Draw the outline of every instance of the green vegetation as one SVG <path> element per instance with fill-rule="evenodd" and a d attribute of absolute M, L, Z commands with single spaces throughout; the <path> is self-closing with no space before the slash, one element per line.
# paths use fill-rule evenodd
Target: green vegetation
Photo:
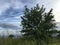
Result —
<path fill-rule="evenodd" d="M 35 40 L 36 41 L 36 45 L 42 45 L 43 44 L 42 41 L 45 43 L 47 44 L 45 45 L 48 45 L 49 41 L 52 37 L 51 35 L 54 33 L 56 25 L 54 18 L 54 15 L 52 13 L 52 9 L 48 12 L 46 12 L 44 7 L 42 6 L 43 7 L 39 7 L 38 3 L 34 8 L 29 9 L 29 7 L 28 9 L 26 5 L 25 7 L 24 14 L 21 18 L 22 18 L 22 22 L 21 23 L 23 28 L 21 32 L 24 33 L 23 36 L 24 37 L 26 37 L 30 39 L 31 40 Z"/>
<path fill-rule="evenodd" d="M 35 41 L 26 39 L 14 38 L 16 39 L 10 38 L 0 38 L 0 45 L 36 45 L 36 41 L 34 40 Z M 60 39 L 58 39 L 54 38 L 50 40 L 48 44 L 49 45 L 60 45 Z M 47 44 L 42 41 L 42 45 L 46 45 Z"/>

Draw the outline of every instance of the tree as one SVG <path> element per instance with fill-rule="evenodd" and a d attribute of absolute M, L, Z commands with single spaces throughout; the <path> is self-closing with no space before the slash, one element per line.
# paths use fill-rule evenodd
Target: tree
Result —
<path fill-rule="evenodd" d="M 52 9 L 48 12 L 45 11 L 45 8 L 42 6 L 42 7 L 39 7 L 39 5 L 37 4 L 36 7 L 32 8 L 31 9 L 27 8 L 27 6 L 25 6 L 24 15 L 21 17 L 22 18 L 22 22 L 21 23 L 23 28 L 21 32 L 24 33 L 23 36 L 28 37 L 28 38 L 33 38 L 37 40 L 46 40 L 46 39 L 49 39 L 51 37 L 51 31 L 55 29 L 56 26 L 55 26 L 56 24 L 55 24 L 54 15 L 52 14 Z M 39 45 L 38 43 L 36 44 Z M 38 42 L 39 42 L 39 41 Z"/>
<path fill-rule="evenodd" d="M 10 35 L 7 37 L 13 38 L 15 36 L 11 34 L 12 35 Z"/>

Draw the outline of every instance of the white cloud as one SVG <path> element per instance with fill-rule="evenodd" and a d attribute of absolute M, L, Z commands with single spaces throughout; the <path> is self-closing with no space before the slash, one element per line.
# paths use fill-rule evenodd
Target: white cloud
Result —
<path fill-rule="evenodd" d="M 8 3 L 2 3 L 4 4 L 0 4 L 0 16 L 2 12 L 8 8 L 9 8 L 10 4 Z"/>
<path fill-rule="evenodd" d="M 6 10 L 6 9 L 10 7 L 17 8 L 21 8 L 21 10 L 24 6 L 25 5 L 21 2 L 17 0 L 0 0 L 0 16 L 2 12 Z"/>
<path fill-rule="evenodd" d="M 44 6 L 48 12 L 51 8 L 53 8 L 53 12 L 55 20 L 57 21 L 55 22 L 60 22 L 60 18 L 59 20 L 60 16 L 60 0 L 37 0 L 37 4 L 38 3 L 41 5 L 39 6 L 43 5 L 44 5 Z"/>
<path fill-rule="evenodd" d="M 55 3 L 53 8 L 54 8 L 53 12 L 55 16 L 56 21 L 59 22 L 60 22 L 60 0 L 56 0 L 58 1 Z"/>
<path fill-rule="evenodd" d="M 45 8 L 47 9 L 47 11 L 50 10 L 52 7 L 54 10 L 53 13 L 55 16 L 56 21 L 60 21 L 58 18 L 60 18 L 59 14 L 60 15 L 60 6 L 59 5 L 60 5 L 60 1 L 58 0 L 58 1 L 57 0 L 36 0 L 35 3 L 34 2 L 32 2 L 32 0 L 29 0 L 29 1 L 31 1 L 31 2 L 28 2 L 28 0 L 26 0 L 26 1 L 25 0 L 23 0 L 23 3 L 22 0 L 0 0 L 0 15 L 1 15 L 1 12 L 5 11 L 8 8 L 12 7 L 16 9 L 17 8 L 17 9 L 20 8 L 20 9 L 23 9 L 24 5 L 27 5 L 28 6 L 28 8 L 30 8 L 36 5 L 35 4 L 39 3 L 40 5 L 44 5 Z M 13 18 L 7 18 L 2 21 L 2 22 L 6 22 L 7 23 L 8 22 L 8 23 L 15 24 L 15 25 L 19 25 L 21 20 L 20 20 L 20 17 L 18 16 Z M 25 1 L 25 4 L 24 1 Z M 27 2 L 26 2 L 27 1 Z M 19 21 L 20 20 L 20 21 Z"/>

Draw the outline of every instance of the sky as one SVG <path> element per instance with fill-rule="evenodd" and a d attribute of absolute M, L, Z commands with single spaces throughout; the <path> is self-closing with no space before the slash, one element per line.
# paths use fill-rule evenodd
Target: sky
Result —
<path fill-rule="evenodd" d="M 37 3 L 41 6 L 44 5 L 44 6 L 48 12 L 52 7 L 53 9 L 53 13 L 55 17 L 54 17 L 56 21 L 57 22 L 59 22 L 60 22 L 60 19 L 59 20 L 60 16 L 60 5 L 59 7 L 60 3 L 60 0 L 0 0 L 0 30 L 4 30 L 4 31 L 7 30 L 14 30 L 13 32 L 14 32 L 14 35 L 16 31 L 15 30 L 22 30 L 20 29 L 23 28 L 19 25 L 21 25 L 21 18 L 20 18 L 23 14 L 24 7 L 26 4 L 28 8 L 34 7 Z M 59 25 L 58 26 L 60 27 L 60 24 L 59 26 L 60 23 L 57 24 Z M 9 33 L 11 33 L 10 31 Z M 0 32 L 1 32 L 2 31 L 0 31 Z"/>

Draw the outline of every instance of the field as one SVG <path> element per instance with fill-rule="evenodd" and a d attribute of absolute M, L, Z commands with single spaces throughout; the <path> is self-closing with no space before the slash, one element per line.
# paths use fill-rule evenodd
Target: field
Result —
<path fill-rule="evenodd" d="M 27 40 L 18 38 L 0 38 L 0 45 L 36 45 L 36 41 L 35 40 L 33 41 L 29 40 L 31 41 Z M 60 39 L 51 39 L 53 40 L 49 41 L 48 45 L 60 45 Z M 42 43 L 42 45 L 47 45 L 44 43 Z M 43 41 L 42 40 L 42 42 L 43 42 Z"/>

